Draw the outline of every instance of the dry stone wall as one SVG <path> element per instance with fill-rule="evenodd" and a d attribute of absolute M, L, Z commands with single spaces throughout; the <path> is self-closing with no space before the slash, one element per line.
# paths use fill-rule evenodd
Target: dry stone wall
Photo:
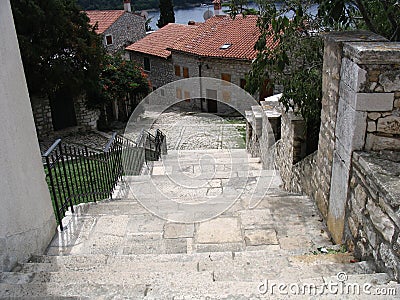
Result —
<path fill-rule="evenodd" d="M 54 130 L 52 122 L 52 117 L 50 103 L 49 99 L 47 97 L 43 97 L 39 98 L 31 95 L 31 105 L 35 124 L 38 137 L 43 136 L 50 132 Z"/>
<path fill-rule="evenodd" d="M 400 201 L 400 152 L 396 153 L 385 152 L 381 153 L 371 153 L 359 152 L 353 154 L 351 178 L 346 213 L 345 239 L 350 249 L 356 251 L 356 256 L 362 259 L 374 259 L 380 269 L 391 274 L 399 281 L 400 279 L 400 213 L 399 209 Z"/>

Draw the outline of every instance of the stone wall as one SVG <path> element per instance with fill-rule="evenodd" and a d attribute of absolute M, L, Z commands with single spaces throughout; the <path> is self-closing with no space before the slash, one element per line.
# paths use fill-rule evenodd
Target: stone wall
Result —
<path fill-rule="evenodd" d="M 145 71 L 152 85 L 153 89 L 156 89 L 162 86 L 175 80 L 173 70 L 172 59 L 170 58 L 165 59 L 163 58 L 151 55 L 147 55 L 139 52 L 129 51 L 130 60 L 137 62 L 144 69 L 144 58 L 147 57 L 150 62 L 150 71 Z"/>
<path fill-rule="evenodd" d="M 98 109 L 92 109 L 88 108 L 86 104 L 86 100 L 84 96 L 79 96 L 74 102 L 75 109 L 77 122 L 78 126 L 86 127 L 88 129 L 97 129 L 97 121 L 99 120 L 100 114 L 100 110 Z"/>
<path fill-rule="evenodd" d="M 125 12 L 121 17 L 106 30 L 103 34 L 103 44 L 105 48 L 108 52 L 115 52 L 119 50 L 124 50 L 128 46 L 141 39 L 146 35 L 145 26 L 145 19 L 140 16 L 130 12 Z M 106 35 L 111 35 L 114 42 L 110 45 L 106 45 Z"/>
<path fill-rule="evenodd" d="M 396 153 L 385 153 L 379 154 L 359 152 L 353 154 L 350 188 L 346 210 L 346 214 L 345 239 L 350 249 L 355 250 L 356 256 L 362 259 L 369 259 L 373 258 L 382 271 L 388 272 L 400 282 L 400 216 L 399 212 L 400 198 L 400 184 L 399 180 L 400 170 L 400 152 Z"/>
<path fill-rule="evenodd" d="M 43 136 L 50 132 L 54 130 L 52 122 L 52 116 L 51 111 L 50 102 L 48 97 L 40 97 L 31 96 L 31 104 L 33 115 L 38 136 Z"/>
<path fill-rule="evenodd" d="M 282 113 L 281 122 L 281 138 L 277 143 L 260 147 L 261 157 L 275 157 L 274 165 L 280 172 L 285 189 L 294 192 L 305 193 L 315 200 L 326 222 L 332 237 L 336 243 L 346 243 L 356 254 L 359 258 L 373 257 L 382 270 L 390 272 L 399 280 L 399 192 L 399 163 L 383 162 L 381 157 L 398 157 L 400 152 L 400 67 L 400 43 L 383 42 L 381 37 L 365 32 L 343 32 L 326 35 L 323 74 L 323 92 L 320 135 L 318 151 L 304 158 L 296 147 L 296 140 L 301 140 L 300 120 L 292 119 L 291 114 Z M 352 154 L 356 151 L 368 151 L 368 154 Z M 375 159 L 377 151 L 383 153 L 379 159 Z M 262 127 L 262 135 L 269 130 Z M 263 156 L 263 151 L 269 154 Z"/>
<path fill-rule="evenodd" d="M 31 96 L 31 103 L 32 111 L 35 123 L 37 135 L 40 137 L 45 136 L 49 133 L 54 131 L 52 120 L 52 114 L 51 110 L 50 101 L 48 97 L 39 97 Z M 91 109 L 86 106 L 86 100 L 84 96 L 81 96 L 74 100 L 74 105 L 77 123 L 77 126 L 81 126 L 90 129 L 97 129 L 97 122 L 100 116 L 100 111 L 97 109 Z"/>

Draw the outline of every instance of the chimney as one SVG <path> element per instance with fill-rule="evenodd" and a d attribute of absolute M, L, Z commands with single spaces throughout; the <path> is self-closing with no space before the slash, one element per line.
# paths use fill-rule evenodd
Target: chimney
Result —
<path fill-rule="evenodd" d="M 214 7 L 214 14 L 215 16 L 222 15 L 222 7 L 221 0 L 215 0 L 213 1 Z"/>
<path fill-rule="evenodd" d="M 131 0 L 124 0 L 124 11 L 129 12 L 131 12 Z"/>

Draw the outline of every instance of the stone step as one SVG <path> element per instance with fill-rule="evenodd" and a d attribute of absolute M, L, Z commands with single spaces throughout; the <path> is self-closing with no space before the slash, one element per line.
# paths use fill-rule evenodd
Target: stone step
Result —
<path fill-rule="evenodd" d="M 182 299 L 317 299 L 338 299 L 339 296 L 342 299 L 372 299 L 397 299 L 400 291 L 400 285 L 394 282 L 390 282 L 390 278 L 384 273 L 378 273 L 374 274 L 348 275 L 350 284 L 353 280 L 362 284 L 367 283 L 371 286 L 370 291 L 376 292 L 378 288 L 387 290 L 389 288 L 395 289 L 396 296 L 389 296 L 379 297 L 375 294 L 367 294 L 362 292 L 362 286 L 360 286 L 360 294 L 353 294 L 350 286 L 348 289 L 349 293 L 337 291 L 333 288 L 332 292 L 325 286 L 326 282 L 326 277 L 319 277 L 296 281 L 268 280 L 268 291 L 263 290 L 265 280 L 254 282 L 235 282 L 219 282 L 217 281 L 208 286 L 200 286 L 190 289 L 190 285 L 179 284 L 179 289 L 175 289 L 171 286 L 152 286 L 148 294 L 150 297 L 155 295 L 162 299 L 167 298 L 171 295 L 179 295 L 190 296 L 187 298 L 183 297 Z M 338 279 L 331 281 L 338 284 Z M 310 291 L 310 285 L 314 287 Z M 282 292 L 279 289 L 283 287 Z M 214 289 L 218 286 L 218 290 Z M 324 292 L 320 296 L 321 291 Z"/>
<path fill-rule="evenodd" d="M 214 274 L 214 280 L 225 281 L 253 281 L 265 277 L 269 279 L 280 278 L 300 278 L 311 278 L 317 276 L 333 275 L 340 271 L 350 274 L 367 273 L 373 273 L 375 269 L 373 264 L 367 262 L 349 263 L 353 257 L 349 254 L 288 256 L 280 252 L 273 257 L 266 252 L 254 252 L 230 253 L 226 252 L 216 253 L 176 254 L 170 255 L 147 255 L 95 256 L 83 256 L 37 257 L 35 262 L 25 264 L 17 274 L 30 274 L 44 272 L 48 273 L 55 272 L 126 272 L 138 274 L 143 273 L 168 273 L 174 270 L 190 273 L 205 272 Z"/>
<path fill-rule="evenodd" d="M 330 277 L 317 277 L 300 281 L 267 280 L 262 279 L 256 282 L 218 281 L 204 282 L 197 283 L 186 280 L 175 282 L 163 281 L 144 284 L 127 284 L 122 280 L 117 284 L 100 284 L 88 281 L 84 283 L 76 283 L 64 282 L 60 284 L 49 282 L 33 284 L 0 284 L 0 298 L 13 297 L 24 297 L 29 300 L 35 297 L 60 297 L 64 296 L 97 299 L 120 299 L 124 298 L 135 299 L 305 299 L 335 299 L 339 297 L 343 299 L 380 299 L 375 295 L 367 295 L 361 290 L 359 296 L 351 293 L 330 294 L 328 289 L 324 288 L 324 295 L 319 295 L 315 291 L 320 292 Z M 391 282 L 387 274 L 381 273 L 361 275 L 348 275 L 348 283 L 370 284 L 369 291 L 376 292 L 378 288 L 394 288 L 398 295 L 399 291 L 399 284 Z M 381 299 L 397 299 L 398 296 L 386 296 Z M 299 295 L 292 292 L 303 289 L 305 293 Z M 310 291 L 311 284 L 320 289 Z M 268 283 L 268 289 L 263 291 L 264 283 Z M 285 289 L 281 293 L 278 287 L 284 285 Z M 337 278 L 332 278 L 332 282 L 337 283 Z"/>
<path fill-rule="evenodd" d="M 83 284 L 88 282 L 92 283 L 105 285 L 110 284 L 134 285 L 137 284 L 161 284 L 164 282 L 179 282 L 187 280 L 193 284 L 197 284 L 211 282 L 213 281 L 212 272 L 205 271 L 201 272 L 194 271 L 192 272 L 182 272 L 178 269 L 172 269 L 160 271 L 150 269 L 146 271 L 138 272 L 134 270 L 110 270 L 100 271 L 96 270 L 90 271 L 42 272 L 25 273 L 13 272 L 6 272 L 0 273 L 0 283 L 20 285 L 21 284 L 57 283 L 61 285 L 64 283 L 79 283 Z"/>

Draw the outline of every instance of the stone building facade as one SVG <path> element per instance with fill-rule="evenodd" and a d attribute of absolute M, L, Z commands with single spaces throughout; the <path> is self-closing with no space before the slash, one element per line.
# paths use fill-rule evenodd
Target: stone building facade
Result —
<path fill-rule="evenodd" d="M 244 89 L 246 75 L 251 69 L 251 61 L 247 60 L 217 58 L 213 57 L 201 57 L 191 54 L 172 50 L 172 63 L 173 77 L 174 81 L 190 77 L 206 77 L 215 78 L 228 81 Z M 198 99 L 192 100 L 196 106 L 200 108 L 204 111 L 223 113 L 232 113 L 233 111 L 230 107 L 220 101 L 213 103 L 206 99 L 203 100 L 201 106 Z M 230 95 L 222 95 L 224 102 L 229 100 Z M 207 95 L 207 91 L 203 98 L 213 98 Z M 214 111 L 210 106 L 214 104 L 216 111 Z M 212 95 L 213 91 L 208 92 Z"/>
<path fill-rule="evenodd" d="M 144 70 L 146 74 L 147 74 L 152 86 L 153 91 L 154 90 L 170 82 L 174 81 L 173 71 L 172 64 L 172 58 L 165 58 L 153 55 L 146 54 L 137 52 L 131 52 L 130 50 L 129 55 L 130 60 L 138 63 Z M 146 71 L 145 66 L 145 62 L 149 67 Z"/>
<path fill-rule="evenodd" d="M 154 89 L 156 89 L 175 80 L 172 61 L 171 52 L 168 48 L 172 46 L 176 41 L 184 35 L 190 33 L 194 26 L 193 26 L 172 23 L 167 25 L 155 32 L 149 34 L 144 38 L 137 42 L 127 47 L 126 50 L 129 55 L 130 60 L 137 62 L 143 69 L 146 73 Z"/>
<path fill-rule="evenodd" d="M 323 77 L 323 92 L 320 135 L 318 150 L 307 157 L 302 156 L 303 138 L 300 128 L 304 128 L 304 121 L 295 119 L 281 110 L 281 139 L 271 146 L 264 143 L 263 135 L 268 135 L 268 130 L 262 129 L 262 135 L 258 141 L 262 157 L 274 157 L 273 166 L 279 170 L 285 187 L 289 191 L 307 194 L 315 200 L 333 238 L 336 243 L 344 243 L 361 259 L 373 259 L 380 268 L 400 282 L 400 224 L 399 211 L 400 187 L 398 178 L 400 166 L 400 110 L 399 106 L 400 88 L 400 70 L 398 66 L 400 59 L 400 43 L 386 42 L 384 38 L 367 32 L 329 33 L 325 38 Z M 263 117 L 269 118 L 267 109 L 264 109 Z M 256 118 L 256 113 L 249 112 Z"/>
<path fill-rule="evenodd" d="M 130 55 L 131 59 L 140 63 L 148 74 L 154 88 L 158 88 L 171 82 L 187 78 L 200 77 L 207 77 L 225 80 L 243 88 L 246 83 L 246 75 L 251 69 L 251 63 L 257 54 L 253 47 L 259 36 L 256 16 L 237 16 L 234 20 L 228 16 L 217 15 L 202 23 L 197 23 L 190 25 L 169 24 L 156 32 L 126 48 Z M 194 108 L 213 113 L 229 114 L 235 111 L 223 102 L 229 102 L 232 95 L 226 92 L 209 89 L 201 96 L 202 100 L 188 98 L 190 91 L 182 91 L 182 105 L 190 108 Z M 267 46 L 273 47 L 272 39 L 267 42 Z"/>
<path fill-rule="evenodd" d="M 144 17 L 128 12 L 124 12 L 107 30 L 102 33 L 103 39 L 103 44 L 105 48 L 108 52 L 115 52 L 119 50 L 124 50 L 125 47 L 143 38 L 146 34 L 145 27 L 145 21 Z M 111 43 L 108 42 L 111 36 Z"/>
<path fill-rule="evenodd" d="M 145 23 L 145 18 L 132 12 L 130 6 L 130 1 L 124 1 L 124 10 L 113 10 L 91 11 L 85 11 L 90 20 L 90 24 L 93 26 L 97 25 L 96 33 L 102 36 L 104 48 L 110 53 L 114 53 L 120 50 L 124 51 L 125 47 L 141 39 L 146 36 Z"/>

